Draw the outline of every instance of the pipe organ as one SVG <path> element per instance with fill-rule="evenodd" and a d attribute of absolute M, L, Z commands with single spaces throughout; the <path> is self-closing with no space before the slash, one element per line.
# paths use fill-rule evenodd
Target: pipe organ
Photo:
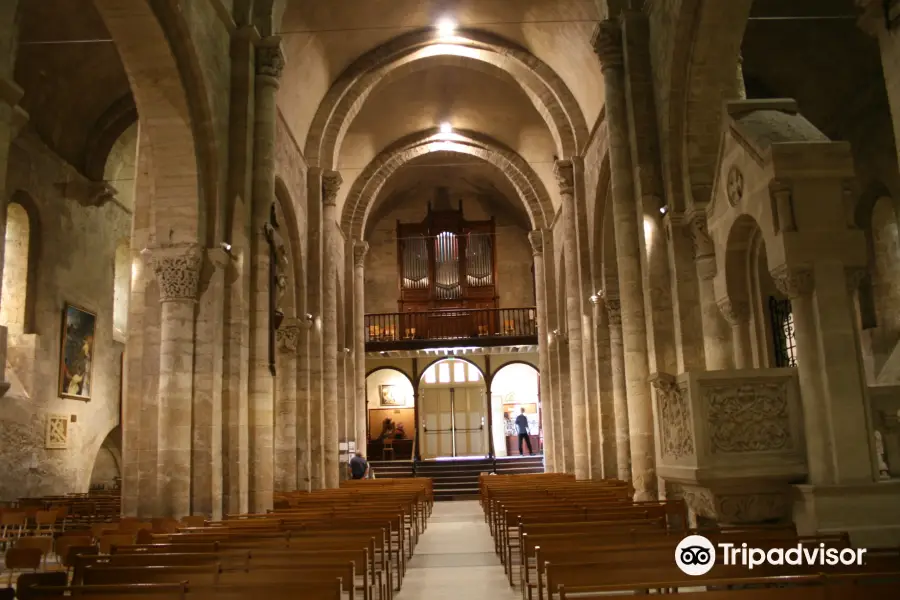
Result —
<path fill-rule="evenodd" d="M 461 309 L 497 309 L 495 230 L 494 218 L 484 221 L 469 221 L 464 218 L 461 201 L 457 209 L 433 210 L 429 202 L 427 217 L 420 223 L 397 223 L 399 286 L 399 311 L 403 313 Z"/>

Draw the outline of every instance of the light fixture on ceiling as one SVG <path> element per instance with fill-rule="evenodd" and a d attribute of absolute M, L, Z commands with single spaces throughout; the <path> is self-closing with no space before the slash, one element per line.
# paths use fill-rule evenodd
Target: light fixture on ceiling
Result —
<path fill-rule="evenodd" d="M 442 37 L 450 37 L 455 33 L 457 25 L 455 21 L 447 17 L 438 20 L 437 27 L 438 34 Z"/>
<path fill-rule="evenodd" d="M 448 122 L 442 122 L 440 125 L 440 133 L 445 135 L 450 134 L 452 133 L 453 129 L 450 123 Z"/>

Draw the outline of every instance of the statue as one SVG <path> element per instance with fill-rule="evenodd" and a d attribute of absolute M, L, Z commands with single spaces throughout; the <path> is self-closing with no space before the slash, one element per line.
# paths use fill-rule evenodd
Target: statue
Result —
<path fill-rule="evenodd" d="M 880 431 L 876 430 L 874 433 L 876 455 L 878 462 L 879 477 L 883 480 L 886 479 L 890 479 L 890 475 L 888 466 L 885 460 L 885 452 L 882 435 Z"/>
<path fill-rule="evenodd" d="M 270 222 L 265 224 L 264 229 L 264 233 L 271 249 L 274 262 L 274 284 L 276 297 L 275 302 L 276 313 L 283 315 L 282 306 L 281 308 L 283 298 L 286 292 L 288 279 L 286 270 L 289 263 L 286 244 L 278 231 L 278 224 L 273 206 Z"/>

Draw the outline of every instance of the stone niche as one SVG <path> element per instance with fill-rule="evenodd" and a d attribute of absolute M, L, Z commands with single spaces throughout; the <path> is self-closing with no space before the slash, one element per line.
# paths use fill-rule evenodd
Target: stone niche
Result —
<path fill-rule="evenodd" d="M 724 524 L 758 523 L 789 519 L 791 515 L 791 484 L 804 480 L 807 474 L 806 454 L 803 436 L 802 413 L 796 369 L 781 368 L 683 373 L 677 376 L 661 373 L 654 375 L 658 476 L 680 487 L 686 504 L 697 515 Z"/>

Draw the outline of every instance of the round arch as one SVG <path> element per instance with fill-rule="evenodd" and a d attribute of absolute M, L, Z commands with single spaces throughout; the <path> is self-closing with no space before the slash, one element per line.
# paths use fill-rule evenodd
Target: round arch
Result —
<path fill-rule="evenodd" d="M 540 404 L 540 374 L 537 367 L 525 361 L 518 360 L 506 363 L 493 373 L 489 387 L 493 443 L 497 457 L 513 456 L 524 452 L 525 446 L 519 451 L 517 447 L 520 437 L 516 422 L 520 414 L 525 414 L 529 433 L 526 445 L 532 454 L 540 450 L 541 409 Z"/>
<path fill-rule="evenodd" d="M 422 385 L 425 373 L 431 368 L 442 362 L 449 361 L 457 361 L 464 362 L 474 367 L 479 373 L 482 381 L 485 385 L 487 392 L 488 379 L 484 371 L 481 367 L 471 360 L 466 358 L 454 356 L 448 357 L 441 357 L 433 360 L 424 367 L 418 377 L 417 385 Z"/>
<path fill-rule="evenodd" d="M 148 164 L 153 175 L 153 206 L 148 207 L 154 214 L 158 237 L 170 243 L 208 243 L 216 233 L 216 200 L 218 191 L 215 136 L 202 71 L 191 41 L 184 14 L 167 9 L 157 8 L 149 0 L 93 0 L 113 40 L 130 82 L 141 125 L 141 133 L 148 141 L 141 146 L 141 151 L 150 153 Z"/>
<path fill-rule="evenodd" d="M 335 169 L 344 134 L 372 91 L 386 78 L 396 71 L 418 61 L 440 57 L 455 64 L 468 67 L 481 63 L 503 71 L 520 84 L 546 122 L 556 143 L 559 156 L 576 156 L 586 143 L 589 134 L 584 116 L 572 93 L 550 67 L 526 51 L 496 36 L 480 31 L 463 31 L 442 43 L 436 43 L 435 33 L 430 28 L 406 34 L 370 51 L 353 63 L 333 85 L 320 104 L 308 135 L 304 155 L 311 166 L 318 166 L 324 169 Z"/>
<path fill-rule="evenodd" d="M 540 178 L 521 156 L 484 136 L 468 132 L 458 132 L 447 136 L 432 130 L 408 136 L 385 150 L 370 162 L 354 182 L 343 205 L 341 227 L 350 239 L 362 239 L 368 214 L 380 190 L 394 172 L 411 160 L 435 152 L 452 152 L 477 157 L 499 169 L 513 184 L 526 211 L 533 229 L 550 228 L 555 214 L 550 196 Z"/>
<path fill-rule="evenodd" d="M 396 371 L 405 377 L 412 387 L 414 384 L 413 378 L 407 373 L 399 367 L 393 366 L 379 366 L 367 371 L 366 374 L 366 378 L 375 373 L 382 371 Z"/>

